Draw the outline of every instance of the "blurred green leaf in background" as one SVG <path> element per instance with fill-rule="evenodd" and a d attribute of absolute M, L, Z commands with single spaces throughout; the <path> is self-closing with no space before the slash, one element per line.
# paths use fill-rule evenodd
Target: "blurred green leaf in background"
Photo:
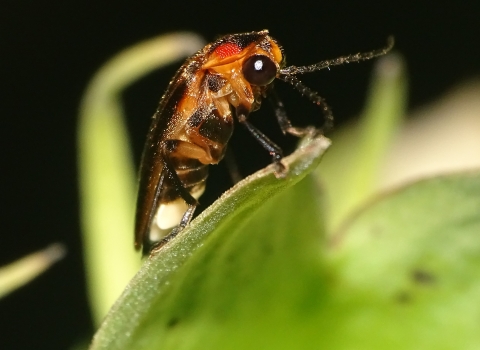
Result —
<path fill-rule="evenodd" d="M 33 280 L 35 278 L 46 270 L 53 264 L 64 257 L 66 253 L 65 247 L 61 244 L 55 243 L 40 251 L 30 254 L 7 265 L 0 267 L 0 298 L 1 298 Z"/>

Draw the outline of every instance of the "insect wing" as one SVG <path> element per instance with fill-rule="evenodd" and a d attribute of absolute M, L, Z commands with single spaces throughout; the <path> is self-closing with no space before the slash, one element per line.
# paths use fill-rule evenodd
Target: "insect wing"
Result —
<path fill-rule="evenodd" d="M 154 115 L 143 151 L 139 176 L 139 189 L 137 201 L 135 225 L 135 246 L 138 250 L 142 245 L 150 245 L 149 235 L 150 227 L 156 213 L 159 203 L 159 197 L 164 179 L 164 161 L 161 154 L 160 143 L 164 140 L 166 131 L 168 127 L 172 122 L 179 102 L 186 92 L 188 82 L 185 76 L 186 64 L 177 73 L 170 83 L 166 92 L 162 98 L 158 108 Z"/>

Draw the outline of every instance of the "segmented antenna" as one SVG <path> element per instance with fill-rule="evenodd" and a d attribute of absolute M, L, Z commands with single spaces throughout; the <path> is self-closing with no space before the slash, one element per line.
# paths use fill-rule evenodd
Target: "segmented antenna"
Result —
<path fill-rule="evenodd" d="M 333 127 L 333 115 L 330 108 L 326 103 L 324 99 L 315 91 L 304 85 L 296 76 L 292 75 L 279 75 L 278 78 L 290 84 L 302 94 L 315 104 L 321 108 L 324 115 L 324 125 L 322 126 L 322 130 L 324 133 L 329 130 Z"/>
<path fill-rule="evenodd" d="M 299 67 L 295 66 L 290 66 L 280 70 L 279 73 L 281 75 L 289 75 L 302 74 L 316 71 L 335 66 L 344 64 L 369 60 L 376 57 L 384 55 L 392 49 L 394 45 L 394 37 L 390 36 L 387 40 L 387 44 L 384 48 L 356 54 L 338 57 L 338 58 L 327 60 L 322 61 L 312 65 Z"/>

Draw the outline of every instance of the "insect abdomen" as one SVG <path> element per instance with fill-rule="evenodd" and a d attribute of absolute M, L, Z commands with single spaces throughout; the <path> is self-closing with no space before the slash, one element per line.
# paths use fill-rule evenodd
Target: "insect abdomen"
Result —
<path fill-rule="evenodd" d="M 208 176 L 208 166 L 201 163 L 197 159 L 183 158 L 178 158 L 172 160 L 175 171 L 183 186 L 188 192 L 192 193 L 196 187 L 204 187 L 205 180 Z M 167 177 L 164 181 L 160 195 L 160 204 L 165 204 L 181 197 L 174 183 Z"/>

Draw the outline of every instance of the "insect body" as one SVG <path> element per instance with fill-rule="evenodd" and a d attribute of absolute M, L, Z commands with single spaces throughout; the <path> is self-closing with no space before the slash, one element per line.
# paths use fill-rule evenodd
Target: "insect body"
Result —
<path fill-rule="evenodd" d="M 345 63 L 366 60 L 386 53 L 392 48 L 393 40 L 383 49 L 320 62 L 310 66 L 299 67 L 291 66 L 285 68 L 285 56 L 283 50 L 267 30 L 225 36 L 208 45 L 187 60 L 170 83 L 154 115 L 142 156 L 135 228 L 135 245 L 138 250 L 142 245 L 144 254 L 148 254 L 152 248 L 160 248 L 189 223 L 198 204 L 197 200 L 204 190 L 209 164 L 217 164 L 224 156 L 227 144 L 233 131 L 234 118 L 244 125 L 270 154 L 279 174 L 285 171 L 281 162 L 282 150 L 248 121 L 249 114 L 259 108 L 263 98 L 268 97 L 272 101 L 279 124 L 283 132 L 299 136 L 305 135 L 306 130 L 292 126 L 281 103 L 275 95 L 272 82 L 278 78 L 291 84 L 304 95 L 322 108 L 325 118 L 325 129 L 332 125 L 333 118 L 329 108 L 321 97 L 300 82 L 295 75 L 314 71 Z"/>

